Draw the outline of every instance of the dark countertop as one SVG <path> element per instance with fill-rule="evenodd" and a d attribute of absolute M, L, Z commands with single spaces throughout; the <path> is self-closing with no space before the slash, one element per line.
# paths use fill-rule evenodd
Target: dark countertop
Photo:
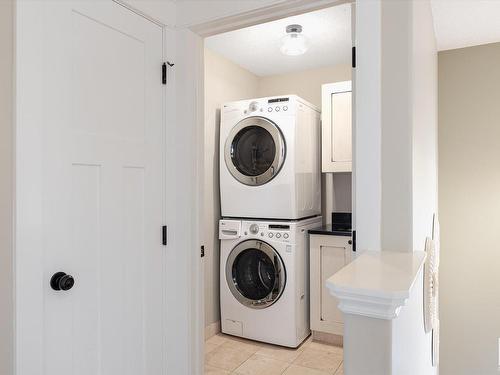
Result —
<path fill-rule="evenodd" d="M 317 228 L 309 229 L 308 232 L 310 234 L 331 235 L 336 236 L 352 236 L 352 230 L 333 230 L 332 226 L 333 225 L 329 224 Z"/>

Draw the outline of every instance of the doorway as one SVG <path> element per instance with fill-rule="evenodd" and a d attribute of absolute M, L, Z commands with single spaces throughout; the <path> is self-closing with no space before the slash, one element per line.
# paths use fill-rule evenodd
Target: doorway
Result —
<path fill-rule="evenodd" d="M 205 254 L 203 260 L 204 274 L 205 338 L 205 352 L 209 354 L 226 346 L 237 345 L 230 337 L 218 335 L 220 331 L 220 315 L 219 288 L 223 280 L 220 275 L 222 265 L 219 255 L 219 235 L 220 203 L 219 168 L 229 167 L 233 176 L 246 184 L 260 185 L 252 180 L 252 167 L 259 166 L 261 175 L 270 170 L 276 159 L 262 153 L 262 164 L 243 163 L 233 151 L 236 163 L 228 156 L 230 151 L 221 146 L 220 135 L 221 107 L 225 102 L 264 97 L 277 97 L 296 94 L 320 108 L 322 104 L 321 85 L 352 80 L 351 53 L 352 41 L 351 4 L 343 4 L 273 21 L 210 36 L 205 39 L 205 112 L 203 161 L 204 165 L 204 208 L 202 229 Z M 331 222 L 331 211 L 352 211 L 352 192 L 351 173 L 327 173 L 322 176 L 322 209 L 325 224 Z M 286 26 L 300 23 L 304 33 L 310 37 L 310 55 L 296 56 L 286 56 L 280 51 L 281 41 L 286 32 Z M 271 124 L 269 129 L 253 123 L 238 125 L 242 128 L 232 134 L 237 146 L 248 138 L 255 137 L 259 131 L 265 131 L 266 137 L 275 148 L 273 156 L 281 143 L 280 133 Z M 222 355 L 208 363 L 207 368 L 213 370 L 234 371 L 248 361 L 247 366 L 262 355 L 260 344 L 244 342 L 247 346 L 249 356 L 233 368 L 238 360 L 224 368 Z M 296 351 L 279 348 L 268 348 L 263 345 L 264 359 L 278 360 L 286 358 L 285 368 L 292 366 Z M 316 37 L 325 38 L 336 46 L 336 52 L 321 50 Z M 283 357 L 273 358 L 268 352 L 279 352 L 281 349 Z M 337 370 L 341 364 L 333 362 L 328 370 Z M 263 40 L 270 42 L 263 46 L 258 43 Z M 270 173 L 263 185 L 275 174 Z M 236 356 L 242 361 L 241 353 Z M 274 170 L 278 170 L 279 160 Z"/>

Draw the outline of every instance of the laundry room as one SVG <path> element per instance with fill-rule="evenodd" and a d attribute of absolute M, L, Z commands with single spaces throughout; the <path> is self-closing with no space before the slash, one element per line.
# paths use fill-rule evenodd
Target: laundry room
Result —
<path fill-rule="evenodd" d="M 276 366 L 276 373 L 301 373 L 306 370 L 342 374 L 342 321 L 332 296 L 323 304 L 325 280 L 349 261 L 353 248 L 351 226 L 352 198 L 351 83 L 353 62 L 351 4 L 343 4 L 215 35 L 205 38 L 204 69 L 205 78 L 204 179 L 204 274 L 206 359 L 207 373 L 261 373 L 262 367 Z M 289 317 L 287 325 L 274 320 L 273 315 Z M 326 322 L 322 317 L 322 304 L 333 322 Z M 314 246 L 332 251 L 314 254 Z M 299 306 L 297 311 L 284 305 L 287 299 L 289 304 Z M 288 261 L 286 252 L 296 257 Z M 283 244 L 283 253 L 277 250 Z"/>

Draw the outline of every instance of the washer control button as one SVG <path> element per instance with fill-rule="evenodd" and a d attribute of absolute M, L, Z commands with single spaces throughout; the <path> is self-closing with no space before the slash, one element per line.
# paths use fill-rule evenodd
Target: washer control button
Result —
<path fill-rule="evenodd" d="M 287 105 L 286 107 L 285 105 L 283 108 L 284 111 L 287 111 L 288 109 Z"/>
<path fill-rule="evenodd" d="M 280 111 L 280 107 L 276 106 L 278 107 L 275 107 L 275 110 L 276 112 Z"/>
<path fill-rule="evenodd" d="M 273 110 L 270 106 L 268 109 L 268 112 L 272 112 Z"/>
<path fill-rule="evenodd" d="M 276 238 L 280 238 L 281 236 L 281 234 L 280 233 L 276 233 Z"/>
<path fill-rule="evenodd" d="M 268 235 L 270 239 L 271 238 L 273 237 L 273 233 L 270 232 Z"/>
<path fill-rule="evenodd" d="M 289 237 L 289 234 L 288 233 L 284 233 L 283 237 L 286 239 L 290 238 Z"/>

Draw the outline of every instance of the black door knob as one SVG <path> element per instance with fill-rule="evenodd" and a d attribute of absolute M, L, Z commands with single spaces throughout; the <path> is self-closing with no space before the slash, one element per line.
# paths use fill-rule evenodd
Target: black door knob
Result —
<path fill-rule="evenodd" d="M 73 287 L 75 282 L 73 276 L 69 275 L 64 272 L 57 272 L 51 277 L 50 284 L 52 288 L 53 289 L 58 291 L 61 290 L 66 291 L 72 288 Z"/>

